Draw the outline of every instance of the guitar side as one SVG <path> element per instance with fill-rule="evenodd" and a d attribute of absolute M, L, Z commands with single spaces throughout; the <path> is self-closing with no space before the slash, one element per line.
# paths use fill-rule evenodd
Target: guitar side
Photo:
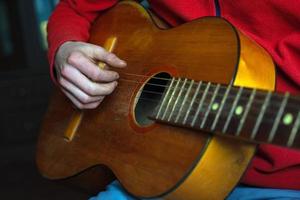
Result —
<path fill-rule="evenodd" d="M 147 127 L 141 127 L 136 123 L 134 111 L 134 101 L 142 84 L 119 80 L 119 88 L 104 101 L 100 108 L 90 111 L 85 111 L 74 136 L 70 141 L 65 140 L 64 136 L 73 114 L 77 112 L 60 92 L 54 95 L 45 117 L 38 144 L 37 159 L 38 166 L 41 172 L 46 178 L 59 179 L 72 176 L 90 167 L 101 164 L 111 169 L 124 187 L 131 193 L 140 197 L 150 197 L 163 196 L 170 199 L 217 199 L 224 198 L 237 183 L 245 170 L 254 152 L 255 145 L 212 136 L 205 133 L 201 134 L 192 130 L 155 124 Z M 272 62 L 261 48 L 254 45 L 249 39 L 238 33 L 228 24 L 212 18 L 197 20 L 170 30 L 160 30 L 152 22 L 148 14 L 137 4 L 124 1 L 98 19 L 92 31 L 91 42 L 100 45 L 112 36 L 117 37 L 117 43 L 114 52 L 128 62 L 126 73 L 130 74 L 151 75 L 161 72 L 167 72 L 173 76 L 180 76 L 198 80 L 210 81 L 228 84 L 233 80 L 236 85 L 248 86 L 266 89 L 274 89 L 275 76 Z M 253 57 L 261 59 L 261 64 L 246 62 Z M 267 73 L 261 73 L 261 66 L 262 62 Z M 133 80 L 145 81 L 134 76 Z M 269 74 L 258 80 L 264 74 Z M 120 77 L 127 79 L 131 77 Z"/>

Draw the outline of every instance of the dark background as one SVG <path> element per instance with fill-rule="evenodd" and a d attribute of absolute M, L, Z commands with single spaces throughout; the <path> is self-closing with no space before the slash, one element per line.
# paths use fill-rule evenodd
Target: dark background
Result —
<path fill-rule="evenodd" d="M 1 179 L 0 194 L 0 199 L 28 199 L 32 200 L 73 199 L 87 199 L 88 195 L 75 188 L 65 184 L 47 180 L 40 176 L 36 168 L 35 161 L 35 153 L 38 134 L 41 121 L 46 111 L 49 98 L 53 88 L 48 71 L 48 64 L 46 58 L 45 25 L 50 14 L 57 2 L 56 0 L 0 0 L 0 89 L 1 93 L 0 104 L 1 113 L 0 118 L 0 175 Z"/>

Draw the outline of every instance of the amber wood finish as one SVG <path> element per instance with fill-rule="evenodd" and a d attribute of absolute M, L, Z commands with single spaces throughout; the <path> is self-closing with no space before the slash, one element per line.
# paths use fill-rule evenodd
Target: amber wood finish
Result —
<path fill-rule="evenodd" d="M 249 162 L 249 158 L 251 158 L 255 151 L 255 145 L 250 143 L 235 141 L 217 136 L 214 136 L 201 160 L 187 179 L 173 192 L 164 197 L 165 199 L 176 200 L 195 200 L 200 198 L 203 199 L 224 199 L 237 182 L 236 182 L 243 173 Z M 275 68 L 272 60 L 264 49 L 256 44 L 250 39 L 245 36 L 242 32 L 237 31 L 240 43 L 240 55 L 238 69 L 233 81 L 233 86 L 241 86 L 274 91 L 275 87 Z M 227 173 L 223 173 L 224 168 L 228 167 Z"/>
<path fill-rule="evenodd" d="M 275 90 L 275 69 L 273 61 L 266 51 L 262 47 L 258 46 L 255 42 L 243 34 L 242 32 L 238 31 L 238 34 L 241 45 L 240 46 L 240 55 L 237 73 L 234 81 L 234 85 L 267 90 Z"/>
<path fill-rule="evenodd" d="M 58 92 L 53 95 L 42 127 L 37 149 L 37 165 L 43 176 L 52 179 L 59 179 L 72 176 L 100 163 L 111 169 L 124 187 L 131 193 L 139 197 L 148 197 L 163 196 L 170 199 L 223 199 L 239 180 L 246 168 L 253 154 L 255 146 L 241 142 L 232 141 L 224 138 L 214 137 L 206 133 L 201 133 L 187 129 L 155 124 L 147 128 L 138 127 L 134 119 L 128 116 L 134 116 L 134 100 L 141 84 L 132 81 L 145 80 L 139 76 L 128 76 L 128 73 L 143 75 L 165 71 L 178 76 L 199 80 L 217 82 L 227 84 L 234 80 L 240 54 L 238 35 L 230 24 L 222 20 L 214 18 L 207 18 L 199 19 L 172 29 L 166 30 L 159 29 L 153 23 L 147 12 L 137 4 L 130 1 L 124 1 L 100 17 L 95 23 L 91 31 L 91 43 L 102 45 L 111 37 L 117 37 L 114 53 L 127 61 L 128 65 L 126 69 L 120 71 L 121 77 L 118 87 L 114 93 L 105 99 L 100 107 L 94 110 L 86 111 L 72 141 L 66 141 L 63 134 L 69 125 L 72 114 L 76 112 L 62 93 Z"/>

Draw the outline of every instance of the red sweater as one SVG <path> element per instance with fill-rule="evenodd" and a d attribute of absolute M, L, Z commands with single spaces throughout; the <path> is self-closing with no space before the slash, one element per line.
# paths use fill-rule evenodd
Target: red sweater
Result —
<path fill-rule="evenodd" d="M 300 91 L 300 4 L 299 0 L 258 0 L 251 1 L 247 0 L 219 0 L 221 16 L 229 21 L 236 27 L 244 32 L 267 50 L 273 58 L 277 66 L 277 91 L 289 91 L 295 93 Z M 66 41 L 72 40 L 83 41 L 87 41 L 89 37 L 89 30 L 91 23 L 98 15 L 102 11 L 109 8 L 118 2 L 117 0 L 61 0 L 54 12 L 49 21 L 48 29 L 50 72 L 54 81 L 53 70 L 53 64 L 55 53 L 59 46 Z M 268 187 L 279 188 L 300 189 L 300 152 L 286 149 L 269 145 L 260 145 L 255 157 L 245 175 L 242 182 L 250 185 Z M 148 0 L 153 11 L 174 26 L 203 16 L 212 16 L 216 15 L 216 6 L 214 0 Z"/>

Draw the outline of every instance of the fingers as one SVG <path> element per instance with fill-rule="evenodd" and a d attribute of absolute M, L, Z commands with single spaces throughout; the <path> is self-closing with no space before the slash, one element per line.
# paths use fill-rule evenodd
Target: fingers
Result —
<path fill-rule="evenodd" d="M 99 106 L 99 104 L 103 101 L 101 100 L 96 102 L 90 103 L 85 104 L 79 101 L 70 93 L 66 90 L 62 88 L 63 93 L 68 97 L 77 108 L 82 109 L 93 109 Z"/>
<path fill-rule="evenodd" d="M 62 78 L 58 79 L 60 84 L 64 84 L 64 78 L 68 80 L 78 87 L 78 88 L 82 90 L 87 94 L 91 96 L 105 96 L 111 94 L 117 86 L 117 82 L 116 81 L 105 83 L 100 83 L 94 82 L 89 79 L 85 76 L 77 69 L 69 65 L 66 65 L 61 72 L 61 74 Z"/>
<path fill-rule="evenodd" d="M 81 90 L 79 88 L 69 81 L 62 77 L 60 80 L 60 83 L 62 87 L 83 104 L 88 104 L 101 101 L 104 99 L 104 96 L 91 96 L 87 94 Z"/>
<path fill-rule="evenodd" d="M 75 67 L 81 72 L 94 81 L 103 82 L 109 82 L 114 81 L 119 78 L 119 76 L 117 72 L 106 70 L 102 70 L 94 63 L 83 54 L 80 52 L 73 52 L 68 58 L 68 63 L 73 66 Z"/>
<path fill-rule="evenodd" d="M 69 41 L 61 45 L 56 54 L 55 59 L 55 68 L 57 71 L 58 81 L 62 90 L 69 99 L 80 109 L 89 109 L 97 107 L 101 102 L 105 96 L 111 94 L 117 86 L 117 80 L 120 75 L 116 72 L 99 68 L 95 63 L 95 61 L 100 61 L 105 63 L 109 66 L 122 68 L 126 66 L 126 62 L 125 62 L 112 53 L 108 52 L 102 47 L 82 42 L 75 42 Z"/>

